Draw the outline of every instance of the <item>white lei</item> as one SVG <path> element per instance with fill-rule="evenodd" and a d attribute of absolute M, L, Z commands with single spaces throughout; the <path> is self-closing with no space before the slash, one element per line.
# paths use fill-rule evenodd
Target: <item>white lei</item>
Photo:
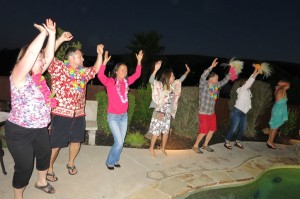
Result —
<path fill-rule="evenodd" d="M 123 80 L 125 84 L 125 92 L 123 97 L 120 91 L 120 84 L 118 78 L 116 81 L 116 86 L 117 94 L 118 94 L 120 98 L 122 103 L 127 103 L 128 101 L 128 96 L 127 96 L 129 88 L 128 90 L 128 83 L 126 79 L 124 77 L 124 80 Z"/>

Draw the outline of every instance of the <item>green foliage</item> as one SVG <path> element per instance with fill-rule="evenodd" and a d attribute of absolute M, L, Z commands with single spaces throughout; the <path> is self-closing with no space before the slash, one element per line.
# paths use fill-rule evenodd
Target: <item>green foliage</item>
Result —
<path fill-rule="evenodd" d="M 135 101 L 135 96 L 133 94 L 129 93 L 128 94 L 128 104 L 129 102 L 128 109 L 128 126 L 130 126 L 134 113 L 135 109 L 136 99 Z"/>
<path fill-rule="evenodd" d="M 298 135 L 297 128 L 298 117 L 298 113 L 297 110 L 290 110 L 289 108 L 288 113 L 288 120 L 284 123 L 280 129 L 281 134 L 287 135 L 291 135 L 293 136 Z"/>
<path fill-rule="evenodd" d="M 255 137 L 256 133 L 255 134 L 255 129 L 258 124 L 257 118 L 264 113 L 264 112 L 271 104 L 273 96 L 272 90 L 270 87 L 270 85 L 264 82 L 258 80 L 256 81 L 255 81 L 251 88 L 252 95 L 251 104 L 252 107 L 247 114 L 247 127 L 246 131 L 245 136 L 250 137 Z M 237 80 L 234 84 L 231 90 L 230 97 L 231 95 L 231 99 L 229 102 L 229 106 L 231 110 L 233 106 L 234 106 L 237 98 L 237 93 L 236 91 L 239 87 L 241 83 L 241 80 Z"/>
<path fill-rule="evenodd" d="M 145 139 L 144 135 L 139 132 L 134 132 L 136 133 L 128 133 L 125 138 L 124 144 L 127 146 L 136 147 L 136 148 L 140 148 L 146 143 L 146 139 Z"/>
<path fill-rule="evenodd" d="M 80 49 L 82 48 L 82 44 L 78 41 L 73 41 L 71 42 L 66 42 L 61 45 L 57 50 L 55 54 L 55 57 L 62 61 L 64 61 L 64 57 L 66 50 L 70 47 L 77 47 L 75 48 Z M 63 32 L 66 32 L 63 29 L 59 28 L 57 28 L 57 32 L 56 37 L 59 38 Z"/>
<path fill-rule="evenodd" d="M 153 110 L 149 108 L 152 98 L 152 92 L 150 83 L 148 83 L 146 87 L 141 86 L 141 87 L 137 89 L 136 98 L 135 110 L 133 116 L 133 122 L 140 125 L 143 125 L 144 127 L 149 126 L 151 119 Z"/>
<path fill-rule="evenodd" d="M 175 119 L 171 120 L 171 126 L 174 132 L 179 135 L 184 135 L 188 137 L 194 137 L 197 132 L 198 128 L 198 110 L 199 88 L 197 87 L 182 87 L 181 96 L 178 103 L 178 107 Z"/>
<path fill-rule="evenodd" d="M 98 130 L 99 130 L 103 132 L 107 135 L 111 132 L 110 131 L 109 125 L 107 119 L 107 112 L 108 102 L 107 93 L 103 91 L 102 91 L 100 92 L 99 92 L 95 95 L 96 99 L 98 102 L 98 112 L 97 116 Z"/>
<path fill-rule="evenodd" d="M 107 93 L 103 91 L 101 91 L 95 95 L 96 99 L 98 102 L 98 115 L 97 113 L 98 128 L 99 130 L 104 132 L 107 136 L 110 132 L 110 130 L 109 125 L 107 119 L 107 112 L 108 102 Z M 130 93 L 128 93 L 128 101 L 129 105 L 128 110 L 128 126 L 130 125 L 134 111 L 135 107 L 135 96 Z"/>

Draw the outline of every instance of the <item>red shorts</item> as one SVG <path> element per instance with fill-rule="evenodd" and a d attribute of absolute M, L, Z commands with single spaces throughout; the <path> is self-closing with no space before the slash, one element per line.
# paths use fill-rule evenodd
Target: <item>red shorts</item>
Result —
<path fill-rule="evenodd" d="M 208 115 L 202 114 L 198 114 L 199 118 L 198 134 L 199 133 L 207 134 L 210 131 L 215 131 L 217 130 L 216 121 L 216 114 Z"/>

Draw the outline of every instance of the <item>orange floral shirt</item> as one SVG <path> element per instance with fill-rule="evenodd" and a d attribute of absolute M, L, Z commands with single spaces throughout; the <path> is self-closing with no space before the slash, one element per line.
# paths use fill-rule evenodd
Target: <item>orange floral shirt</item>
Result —
<path fill-rule="evenodd" d="M 54 58 L 48 69 L 51 76 L 51 89 L 54 94 L 55 92 L 55 97 L 57 101 L 57 106 L 50 112 L 54 115 L 58 115 L 66 117 L 78 117 L 86 115 L 84 111 L 85 106 L 85 102 L 86 86 L 89 80 L 93 79 L 96 73 L 93 67 L 83 67 L 84 73 L 85 74 L 81 75 L 78 69 L 75 69 L 74 74 L 74 79 L 71 78 L 69 69 L 65 65 L 63 62 L 55 58 Z M 84 87 L 82 90 L 82 92 L 76 89 L 72 84 L 74 80 L 77 82 L 78 86 L 84 77 Z"/>

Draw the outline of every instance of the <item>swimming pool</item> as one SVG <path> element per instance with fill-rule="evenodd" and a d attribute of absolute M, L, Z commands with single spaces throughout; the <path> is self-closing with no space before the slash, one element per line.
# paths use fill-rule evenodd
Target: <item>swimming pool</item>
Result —
<path fill-rule="evenodd" d="M 278 168 L 269 170 L 262 174 L 259 179 L 246 185 L 231 187 L 216 189 L 212 189 L 204 191 L 200 191 L 192 193 L 185 199 L 300 199 L 300 167 L 297 168 Z"/>

